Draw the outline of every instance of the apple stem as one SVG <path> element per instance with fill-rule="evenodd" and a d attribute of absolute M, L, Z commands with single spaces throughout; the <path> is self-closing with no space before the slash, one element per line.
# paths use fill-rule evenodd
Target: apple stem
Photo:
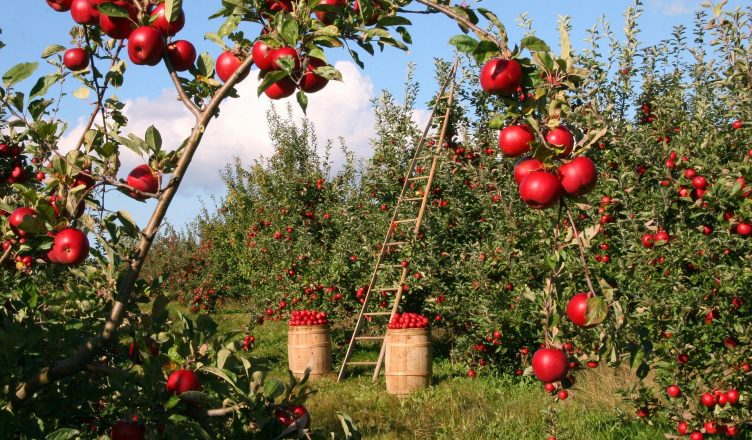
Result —
<path fill-rule="evenodd" d="M 583 270 L 586 282 L 588 286 L 591 295 L 595 296 L 596 294 L 590 275 L 584 250 L 584 244 L 574 222 L 570 209 L 566 206 L 566 211 L 575 236 L 576 238 L 580 253 L 580 259 L 583 266 Z"/>

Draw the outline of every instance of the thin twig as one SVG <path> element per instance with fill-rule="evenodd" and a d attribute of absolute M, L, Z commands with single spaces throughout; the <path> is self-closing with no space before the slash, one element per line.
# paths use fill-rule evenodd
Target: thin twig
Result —
<path fill-rule="evenodd" d="M 9 246 L 0 258 L 0 266 L 3 266 L 9 259 L 11 255 L 12 251 L 12 247 L 10 246 Z"/>
<path fill-rule="evenodd" d="M 580 259 L 582 263 L 585 277 L 591 295 L 595 296 L 596 295 L 589 272 L 589 269 L 587 264 L 586 257 L 584 251 L 584 244 L 575 224 L 571 212 L 567 206 L 566 210 L 570 223 L 573 229 L 574 234 L 577 239 L 578 246 L 580 251 Z"/>
<path fill-rule="evenodd" d="M 173 66 L 166 49 L 163 58 L 169 74 L 179 96 L 179 100 L 183 102 L 184 104 L 197 120 L 201 117 L 201 111 L 187 95 Z"/>

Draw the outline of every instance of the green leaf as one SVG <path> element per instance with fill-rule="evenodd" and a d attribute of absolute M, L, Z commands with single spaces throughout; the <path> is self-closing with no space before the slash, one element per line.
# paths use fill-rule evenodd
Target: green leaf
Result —
<path fill-rule="evenodd" d="M 272 379 L 265 382 L 263 390 L 264 396 L 269 399 L 272 400 L 284 394 L 285 388 L 283 383 L 275 379 Z"/>
<path fill-rule="evenodd" d="M 44 438 L 47 440 L 67 440 L 76 438 L 80 434 L 82 434 L 78 430 L 70 428 L 61 428 L 49 434 Z"/>
<path fill-rule="evenodd" d="M 587 325 L 595 325 L 599 324 L 604 321 L 607 316 L 608 312 L 608 305 L 605 300 L 601 297 L 590 297 L 587 301 L 587 309 L 586 313 Z"/>
<path fill-rule="evenodd" d="M 550 47 L 542 40 L 534 36 L 528 36 L 523 38 L 520 44 L 522 49 L 527 49 L 534 52 L 551 52 Z"/>
<path fill-rule="evenodd" d="M 113 3 L 102 3 L 97 6 L 98 11 L 103 14 L 107 16 L 112 17 L 129 18 L 130 16 L 129 11 L 125 7 L 117 5 Z"/>
<path fill-rule="evenodd" d="M 301 90 L 302 91 L 298 91 L 296 95 L 297 101 L 301 108 L 304 114 L 306 114 L 306 112 L 308 104 L 308 99 L 305 93 Z"/>
<path fill-rule="evenodd" d="M 5 87 L 11 87 L 16 84 L 26 79 L 32 75 L 38 67 L 38 62 L 29 63 L 27 62 L 18 64 L 8 70 L 2 77 Z"/>
<path fill-rule="evenodd" d="M 182 9 L 182 0 L 165 0 L 165 17 L 168 22 L 174 22 L 179 16 Z"/>
<path fill-rule="evenodd" d="M 43 52 L 41 56 L 43 58 L 47 58 L 55 54 L 66 50 L 65 46 L 59 45 L 51 45 L 47 47 L 46 47 Z"/>
<path fill-rule="evenodd" d="M 230 350 L 222 348 L 218 353 L 217 356 L 217 367 L 221 369 L 222 367 L 223 369 L 226 362 L 226 361 L 231 354 L 232 354 Z"/>
<path fill-rule="evenodd" d="M 343 430 L 345 434 L 345 440 L 358 440 L 363 439 L 361 435 L 350 416 L 344 413 L 336 412 L 336 415 L 340 421 L 342 425 Z"/>
<path fill-rule="evenodd" d="M 293 46 L 298 43 L 299 35 L 299 29 L 297 21 L 290 16 L 284 20 L 280 29 L 279 29 L 282 40 L 289 45 Z"/>
<path fill-rule="evenodd" d="M 412 24 L 411 21 L 404 17 L 400 16 L 382 16 L 378 21 L 377 25 L 381 27 L 396 26 L 408 26 Z"/>
<path fill-rule="evenodd" d="M 237 385 L 235 380 L 233 379 L 234 375 L 229 371 L 214 367 L 208 366 L 201 366 L 200 370 L 214 375 L 223 379 L 237 391 L 242 394 L 244 393 Z"/>
<path fill-rule="evenodd" d="M 274 83 L 288 76 L 287 72 L 281 71 L 272 71 L 267 73 L 260 84 L 258 88 L 257 92 L 259 96 L 270 86 Z"/>
<path fill-rule="evenodd" d="M 454 46 L 461 52 L 470 54 L 474 52 L 477 47 L 479 42 L 475 39 L 467 35 L 456 35 L 449 40 L 449 44 Z"/>
<path fill-rule="evenodd" d="M 119 210 L 116 215 L 118 219 L 123 226 L 127 234 L 133 237 L 137 236 L 140 230 L 134 218 L 127 211 Z"/>
<path fill-rule="evenodd" d="M 158 153 L 161 149 L 162 144 L 162 140 L 161 135 L 157 129 L 153 126 L 148 127 L 146 131 L 145 138 L 146 143 L 150 150 L 154 153 Z"/>
<path fill-rule="evenodd" d="M 39 78 L 36 84 L 32 87 L 29 98 L 32 99 L 39 96 L 44 96 L 52 85 L 54 85 L 61 77 L 57 73 L 48 75 Z"/>

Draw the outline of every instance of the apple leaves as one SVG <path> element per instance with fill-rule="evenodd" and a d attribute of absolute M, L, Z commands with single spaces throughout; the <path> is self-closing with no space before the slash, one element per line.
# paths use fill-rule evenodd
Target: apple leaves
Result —
<path fill-rule="evenodd" d="M 39 62 L 27 63 L 20 63 L 9 69 L 2 77 L 3 83 L 7 89 L 18 83 L 30 77 L 38 68 Z"/>

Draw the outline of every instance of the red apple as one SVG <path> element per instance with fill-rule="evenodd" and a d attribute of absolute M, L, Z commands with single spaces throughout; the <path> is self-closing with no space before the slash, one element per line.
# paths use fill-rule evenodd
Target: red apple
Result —
<path fill-rule="evenodd" d="M 327 65 L 325 61 L 315 58 L 308 58 L 308 63 L 305 72 L 300 82 L 300 89 L 307 93 L 314 93 L 323 89 L 328 83 L 327 79 L 318 75 L 314 72 L 316 68 L 322 67 Z"/>
<path fill-rule="evenodd" d="M 276 68 L 272 62 L 271 55 L 274 49 L 272 48 L 262 40 L 257 40 L 254 44 L 252 50 L 252 56 L 254 64 L 262 71 L 267 71 Z"/>
<path fill-rule="evenodd" d="M 733 129 L 738 130 L 742 128 L 744 123 L 743 122 L 743 121 L 736 119 L 738 120 L 733 121 L 731 125 Z"/>
<path fill-rule="evenodd" d="M 318 20 L 325 24 L 329 25 L 333 23 L 341 12 L 342 8 L 348 4 L 347 0 L 319 0 L 316 6 L 328 6 L 336 8 L 336 12 L 332 12 L 320 10 L 321 11 L 315 11 L 315 15 Z"/>
<path fill-rule="evenodd" d="M 225 83 L 235 72 L 239 68 L 243 61 L 232 51 L 225 51 L 217 58 L 216 67 L 216 71 L 219 78 Z M 249 69 L 240 74 L 240 80 L 245 79 L 251 70 Z"/>
<path fill-rule="evenodd" d="M 293 58 L 294 64 L 296 70 L 300 68 L 300 61 L 299 56 L 297 52 L 294 48 L 290 47 L 282 47 L 277 49 L 272 50 L 269 56 L 269 61 L 272 66 L 270 70 L 281 70 L 277 62 L 281 57 L 289 56 Z"/>
<path fill-rule="evenodd" d="M 587 314 L 588 310 L 587 301 L 592 296 L 588 293 L 577 293 L 572 297 L 568 303 L 566 311 L 567 316 L 575 325 L 587 328 L 595 326 L 593 325 L 588 325 L 589 318 Z"/>
<path fill-rule="evenodd" d="M 123 0 L 118 0 L 111 3 L 124 8 L 128 11 L 130 17 L 110 17 L 100 12 L 99 25 L 103 33 L 115 39 L 127 39 L 136 27 L 136 23 L 138 11 L 133 5 Z"/>
<path fill-rule="evenodd" d="M 545 137 L 546 142 L 560 149 L 562 148 L 565 150 L 558 156 L 565 156 L 571 153 L 574 145 L 574 138 L 570 131 L 565 126 L 558 126 L 547 133 Z"/>
<path fill-rule="evenodd" d="M 486 93 L 500 95 L 510 95 L 517 91 L 521 85 L 523 73 L 520 64 L 515 60 L 510 60 L 495 58 L 488 61 L 483 67 L 480 73 L 480 84 L 482 88 Z"/>
<path fill-rule="evenodd" d="M 194 65 L 196 58 L 196 51 L 194 45 L 190 42 L 186 40 L 177 40 L 167 46 L 167 50 L 168 56 L 173 67 L 176 71 L 180 72 L 189 70 Z"/>
<path fill-rule="evenodd" d="M 310 416 L 306 408 L 300 405 L 286 405 L 277 408 L 274 413 L 275 416 L 278 422 L 285 427 L 288 427 L 294 424 L 299 428 L 309 429 L 310 425 Z M 298 423 L 304 426 L 298 426 L 297 423 Z M 300 419 L 304 419 L 299 422 Z"/>
<path fill-rule="evenodd" d="M 579 156 L 571 161 L 560 166 L 558 170 L 561 180 L 562 187 L 568 195 L 576 197 L 582 196 L 592 191 L 597 182 L 597 170 L 592 160 L 584 156 Z"/>
<path fill-rule="evenodd" d="M 532 367 L 534 375 L 543 382 L 548 383 L 559 381 L 565 377 L 568 370 L 568 360 L 566 354 L 562 350 L 551 348 L 543 348 L 536 351 L 532 360 Z"/>
<path fill-rule="evenodd" d="M 113 427 L 110 435 L 112 440 L 143 440 L 145 437 L 145 426 L 139 425 L 137 421 L 119 420 L 113 425 Z"/>
<path fill-rule="evenodd" d="M 269 86 L 264 93 L 271 99 L 276 100 L 291 96 L 296 90 L 296 85 L 294 81 L 289 77 L 285 77 Z"/>
<path fill-rule="evenodd" d="M 731 405 L 735 405 L 738 403 L 740 395 L 739 391 L 736 389 L 732 389 L 727 392 L 726 393 L 727 402 Z"/>
<path fill-rule="evenodd" d="M 22 207 L 14 210 L 8 218 L 9 225 L 15 234 L 21 237 L 25 237 L 35 232 L 39 225 L 40 220 L 36 211 L 31 208 L 26 207 Z M 21 225 L 25 222 L 27 223 L 23 230 Z"/>
<path fill-rule="evenodd" d="M 686 435 L 686 434 L 688 431 L 689 427 L 687 423 L 682 421 L 677 426 L 677 432 L 681 435 Z"/>
<path fill-rule="evenodd" d="M 56 262 L 67 265 L 75 265 L 85 261 L 89 254 L 90 245 L 86 234 L 75 228 L 65 228 L 56 234 L 52 249 Z"/>
<path fill-rule="evenodd" d="M 154 172 L 147 164 L 142 164 L 132 170 L 127 177 L 126 181 L 128 185 L 142 192 L 153 194 L 158 192 L 159 188 L 159 181 L 156 174 Z M 130 193 L 131 197 L 141 200 L 144 198 L 134 193 Z"/>
<path fill-rule="evenodd" d="M 501 130 L 499 137 L 499 148 L 506 157 L 516 157 L 530 151 L 531 145 L 535 140 L 535 136 L 531 127 L 525 124 L 507 126 Z"/>
<path fill-rule="evenodd" d="M 752 234 L 752 226 L 748 223 L 742 222 L 736 225 L 736 231 L 740 236 L 748 236 Z"/>
<path fill-rule="evenodd" d="M 131 60 L 134 64 L 154 66 L 160 62 L 165 48 L 165 39 L 161 32 L 152 26 L 141 26 L 133 30 L 128 40 L 128 53 Z"/>
<path fill-rule="evenodd" d="M 523 159 L 517 163 L 514 169 L 514 176 L 515 182 L 519 185 L 524 178 L 528 176 L 531 172 L 536 171 L 542 171 L 546 169 L 544 163 L 536 159 Z"/>
<path fill-rule="evenodd" d="M 708 408 L 713 408 L 716 404 L 716 399 L 712 394 L 708 393 L 704 393 L 701 397 L 701 401 L 702 405 Z"/>
<path fill-rule="evenodd" d="M 267 7 L 273 12 L 281 11 L 288 12 L 292 12 L 292 0 L 265 0 Z"/>
<path fill-rule="evenodd" d="M 678 397 L 681 393 L 681 392 L 680 388 L 676 385 L 672 385 L 668 387 L 667 387 L 666 391 L 669 396 L 673 398 L 674 398 Z"/>
<path fill-rule="evenodd" d="M 47 0 L 47 4 L 56 11 L 61 12 L 65 12 L 70 10 L 71 6 L 72 0 Z"/>
<path fill-rule="evenodd" d="M 89 65 L 89 57 L 85 50 L 79 47 L 70 49 L 65 52 L 63 58 L 63 63 L 69 70 L 74 71 L 80 71 L 86 69 Z"/>
<path fill-rule="evenodd" d="M 201 388 L 201 383 L 196 373 L 190 370 L 180 369 L 182 370 L 177 370 L 171 373 L 167 381 L 167 392 L 173 395 L 178 395 L 188 391 L 199 391 Z"/>
<path fill-rule="evenodd" d="M 519 193 L 522 200 L 530 206 L 536 209 L 543 209 L 552 206 L 559 200 L 562 191 L 561 184 L 557 176 L 551 173 L 544 171 L 534 171 L 521 181 L 519 188 Z"/>
<path fill-rule="evenodd" d="M 185 24 L 185 16 L 182 9 L 177 17 L 172 17 L 172 21 L 168 22 L 165 16 L 165 3 L 160 3 L 151 13 L 151 18 L 157 17 L 152 26 L 160 31 L 164 36 L 173 36 L 183 28 Z"/>
<path fill-rule="evenodd" d="M 70 12 L 73 19 L 77 24 L 95 25 L 99 23 L 99 18 L 100 14 L 96 8 L 96 6 L 102 2 L 102 0 L 73 0 L 70 6 Z"/>

